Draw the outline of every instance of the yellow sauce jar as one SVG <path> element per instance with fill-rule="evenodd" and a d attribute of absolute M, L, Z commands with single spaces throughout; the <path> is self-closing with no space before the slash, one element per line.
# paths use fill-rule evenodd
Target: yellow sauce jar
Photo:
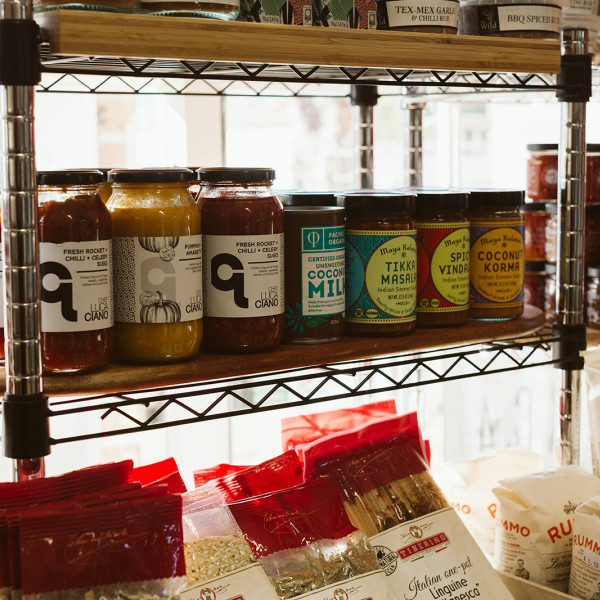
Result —
<path fill-rule="evenodd" d="M 108 204 L 113 226 L 113 262 L 115 309 L 115 356 L 124 361 L 148 363 L 169 362 L 190 358 L 198 352 L 202 337 L 202 249 L 200 212 L 189 192 L 189 183 L 194 175 L 188 169 L 134 170 L 116 169 L 109 172 L 108 176 L 113 192 Z"/>

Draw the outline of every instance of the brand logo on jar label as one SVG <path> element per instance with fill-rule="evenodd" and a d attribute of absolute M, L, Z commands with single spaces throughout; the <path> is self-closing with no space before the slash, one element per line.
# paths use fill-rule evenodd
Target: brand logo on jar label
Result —
<path fill-rule="evenodd" d="M 320 234 L 316 231 L 312 231 L 307 235 L 307 240 L 309 244 L 312 248 L 316 248 L 318 244 L 319 245 L 321 238 Z"/>
<path fill-rule="evenodd" d="M 235 304 L 241 308 L 248 308 L 249 303 L 244 291 L 244 268 L 242 262 L 236 257 L 228 253 L 222 253 L 214 256 L 211 262 L 211 284 L 217 289 L 221 291 L 233 291 Z M 229 277 L 224 276 L 229 273 Z"/>
<path fill-rule="evenodd" d="M 60 303 L 62 316 L 66 321 L 77 322 L 78 316 L 77 312 L 73 307 L 73 286 L 71 273 L 67 267 L 56 262 L 49 261 L 40 264 L 41 288 L 41 301 L 49 303 Z M 52 288 L 51 284 L 56 282 L 56 277 L 59 283 Z M 55 278 L 50 277 L 54 274 Z"/>
<path fill-rule="evenodd" d="M 268 292 L 261 292 L 260 298 L 255 301 L 256 308 L 274 307 L 279 305 L 278 290 L 277 286 L 269 287 Z"/>

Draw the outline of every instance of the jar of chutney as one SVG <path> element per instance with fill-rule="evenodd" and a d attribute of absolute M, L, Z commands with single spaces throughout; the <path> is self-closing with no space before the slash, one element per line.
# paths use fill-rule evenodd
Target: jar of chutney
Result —
<path fill-rule="evenodd" d="M 69 171 L 42 171 L 37 173 L 39 217 L 39 250 L 41 289 L 42 368 L 46 372 L 70 372 L 96 370 L 109 362 L 113 348 L 113 322 L 111 217 L 99 194 L 99 186 L 105 178 L 99 170 L 73 170 Z"/>
<path fill-rule="evenodd" d="M 520 190 L 471 190 L 469 197 L 469 208 L 471 240 L 470 265 L 470 319 L 479 320 L 505 320 L 517 318 L 524 312 L 524 281 L 525 263 L 524 240 L 524 219 L 521 209 L 524 202 L 524 192 Z"/>
<path fill-rule="evenodd" d="M 281 342 L 284 329 L 284 248 L 283 241 L 284 221 L 283 206 L 272 190 L 275 171 L 265 168 L 207 168 L 198 170 L 198 178 L 202 186 L 198 201 L 203 221 L 204 274 L 205 296 L 205 329 L 204 348 L 210 351 L 236 353 L 256 352 L 270 349 Z"/>
<path fill-rule="evenodd" d="M 417 191 L 416 207 L 417 249 L 417 326 L 439 327 L 456 325 L 467 322 L 469 307 L 469 273 L 470 251 L 469 223 L 466 211 L 468 204 L 468 194 L 456 191 L 424 191 Z"/>
<path fill-rule="evenodd" d="M 346 210 L 346 332 L 367 335 L 393 335 L 404 334 L 414 329 L 416 321 L 417 263 L 417 245 L 414 215 L 415 205 L 415 195 L 410 193 L 357 192 L 339 195 L 339 202 Z"/>
<path fill-rule="evenodd" d="M 188 169 L 117 169 L 109 172 L 108 178 L 112 185 L 112 194 L 108 206 L 112 216 L 114 241 L 115 345 L 115 354 L 123 361 L 146 363 L 171 362 L 191 358 L 198 352 L 202 337 L 203 300 L 202 295 L 202 246 L 199 210 L 189 193 L 188 187 L 193 174 Z"/>

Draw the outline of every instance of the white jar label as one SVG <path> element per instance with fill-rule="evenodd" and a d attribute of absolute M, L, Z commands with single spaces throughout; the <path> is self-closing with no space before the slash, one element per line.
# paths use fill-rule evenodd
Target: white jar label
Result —
<path fill-rule="evenodd" d="M 41 315 L 42 332 L 61 332 L 91 331 L 113 327 L 112 276 L 112 245 L 110 240 L 83 242 L 68 242 L 59 244 L 44 242 L 40 242 Z"/>
<path fill-rule="evenodd" d="M 166 323 L 199 320 L 203 314 L 202 289 L 202 239 L 200 235 L 184 236 L 154 237 L 117 237 L 113 239 L 114 260 L 115 320 L 119 322 L 134 323 Z"/>
<path fill-rule="evenodd" d="M 284 312 L 283 261 L 283 234 L 246 236 L 208 235 L 203 236 L 203 244 L 205 260 L 204 275 L 206 295 L 205 314 L 209 317 L 257 317 L 277 315 Z"/>
<path fill-rule="evenodd" d="M 561 25 L 561 7 L 552 5 L 521 4 L 513 4 L 509 5 L 482 5 L 477 7 L 479 31 L 480 35 L 493 35 L 500 32 L 521 31 L 538 31 L 559 34 Z"/>
<path fill-rule="evenodd" d="M 484 598 L 488 600 L 512 600 L 512 596 L 502 582 L 456 513 L 451 507 L 409 521 L 371 537 L 369 542 L 377 554 L 381 567 L 388 577 L 390 600 L 422 600 L 458 598 Z"/>
<path fill-rule="evenodd" d="M 180 600 L 279 600 L 272 585 L 260 564 L 254 563 L 231 572 L 223 576 L 217 577 L 195 585 L 182 591 L 180 595 Z"/>
<path fill-rule="evenodd" d="M 388 26 L 393 28 L 396 27 L 420 27 L 427 26 L 446 27 L 456 29 L 458 28 L 459 9 L 459 4 L 458 0 L 387 0 L 385 3 L 387 11 Z"/>

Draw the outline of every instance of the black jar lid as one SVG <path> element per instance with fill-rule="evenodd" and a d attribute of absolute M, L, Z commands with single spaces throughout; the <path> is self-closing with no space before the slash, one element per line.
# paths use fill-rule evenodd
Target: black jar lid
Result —
<path fill-rule="evenodd" d="M 284 206 L 337 206 L 337 202 L 336 193 L 332 192 L 321 192 L 295 191 L 293 192 L 281 192 L 280 197 Z"/>
<path fill-rule="evenodd" d="M 421 210 L 446 210 L 453 209 L 458 210 L 468 208 L 468 193 L 463 191 L 451 190 L 414 189 L 414 193 L 416 193 L 416 207 L 417 213 Z"/>
<path fill-rule="evenodd" d="M 108 181 L 118 183 L 185 183 L 193 180 L 193 173 L 189 169 L 181 168 L 163 168 L 159 169 L 150 168 L 146 169 L 115 169 L 108 172 Z"/>
<path fill-rule="evenodd" d="M 541 211 L 545 211 L 548 203 L 542 202 L 527 202 L 523 205 L 522 209 L 527 212 Z"/>
<path fill-rule="evenodd" d="M 600 277 L 600 266 L 587 266 L 585 270 L 586 277 L 596 277 L 596 278 Z"/>
<path fill-rule="evenodd" d="M 342 193 L 337 195 L 338 201 L 338 205 L 344 207 L 349 211 L 378 212 L 410 212 L 414 211 L 416 198 L 414 194 L 384 192 L 371 191 L 360 192 Z"/>
<path fill-rule="evenodd" d="M 530 272 L 542 272 L 546 271 L 546 263 L 542 261 L 525 261 L 525 273 Z"/>
<path fill-rule="evenodd" d="M 594 143 L 590 144 L 587 144 L 586 147 L 586 152 L 591 152 L 595 153 L 600 152 L 600 143 Z"/>
<path fill-rule="evenodd" d="M 343 215 L 345 208 L 340 206 L 313 206 L 307 205 L 289 206 L 285 205 L 284 208 L 284 216 L 294 214 L 319 214 L 323 215 L 330 214 L 334 215 L 339 214 Z"/>
<path fill-rule="evenodd" d="M 244 183 L 249 183 L 267 181 L 273 181 L 275 178 L 275 170 L 270 168 L 235 168 L 217 167 L 215 168 L 202 168 L 198 170 L 198 178 L 200 182 L 215 183 L 223 182 Z"/>
<path fill-rule="evenodd" d="M 92 169 L 71 169 L 73 170 L 55 171 L 37 171 L 37 185 L 94 185 L 99 184 L 105 181 L 105 176 L 100 170 Z"/>
<path fill-rule="evenodd" d="M 549 263 L 545 263 L 545 270 L 548 275 L 555 275 L 557 271 L 557 265 L 555 264 Z"/>
<path fill-rule="evenodd" d="M 558 151 L 558 144 L 546 143 L 539 144 L 527 144 L 527 150 L 535 152 L 538 151 Z"/>
<path fill-rule="evenodd" d="M 525 193 L 523 190 L 475 189 L 469 191 L 469 204 L 471 208 L 502 207 L 521 207 L 524 203 Z"/>

